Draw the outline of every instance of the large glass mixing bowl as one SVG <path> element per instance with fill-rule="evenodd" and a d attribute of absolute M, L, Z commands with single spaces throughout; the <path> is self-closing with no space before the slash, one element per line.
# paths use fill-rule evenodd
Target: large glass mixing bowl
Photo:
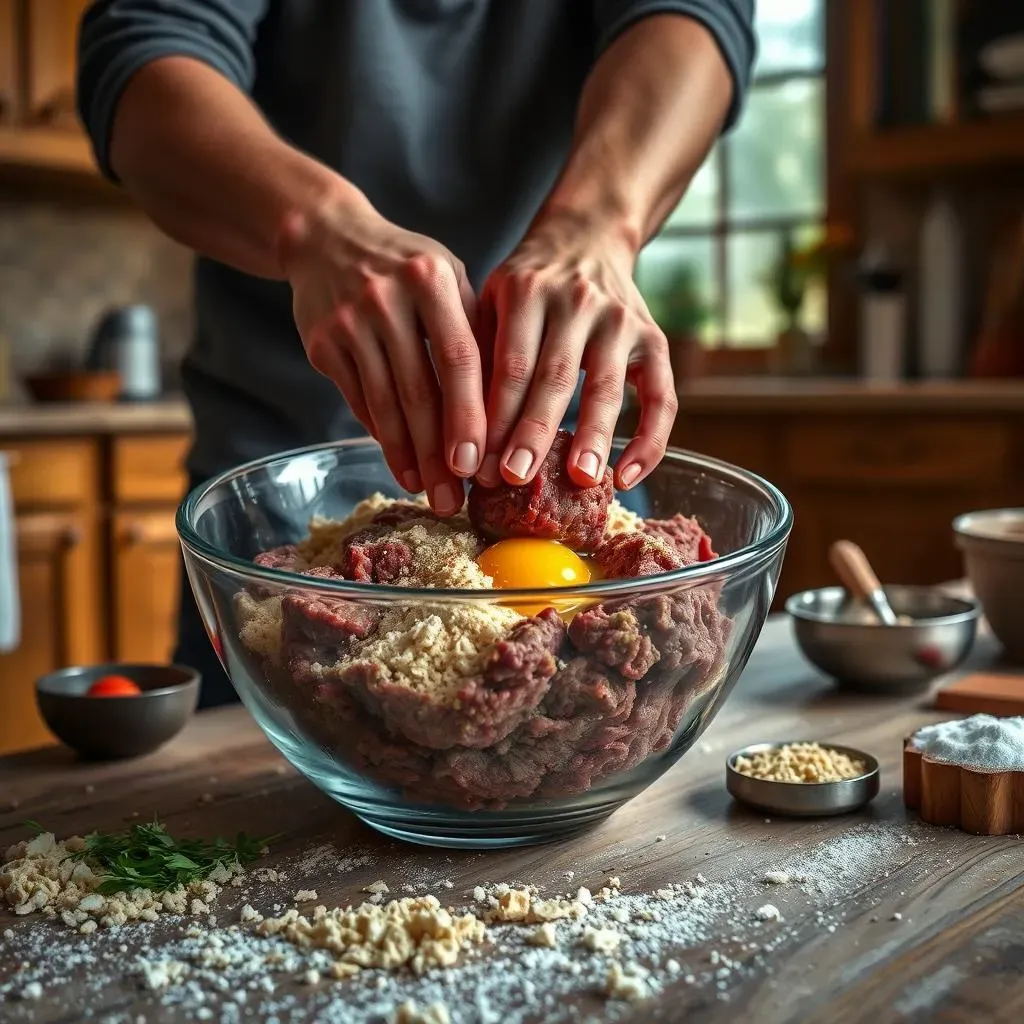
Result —
<path fill-rule="evenodd" d="M 694 516 L 710 536 L 719 557 L 655 576 L 609 580 L 546 591 L 416 589 L 318 578 L 252 563 L 258 553 L 302 540 L 313 517 L 342 518 L 373 492 L 402 498 L 374 442 L 359 440 L 298 450 L 242 466 L 195 489 L 176 515 L 189 578 L 209 635 L 244 705 L 280 752 L 311 781 L 371 826 L 391 836 L 437 846 L 496 847 L 548 841 L 606 818 L 674 765 L 713 719 L 743 670 L 771 605 L 792 523 L 791 507 L 777 489 L 749 471 L 674 449 L 643 485 L 619 499 L 634 511 L 650 517 Z M 385 617 L 448 615 L 454 610 L 492 611 L 486 605 L 531 610 L 552 607 L 543 629 L 525 630 L 523 643 L 508 644 L 443 708 L 394 686 L 365 664 L 361 682 L 347 668 L 352 649 Z M 594 635 L 578 647 L 565 634 L 571 609 L 596 608 Z"/>

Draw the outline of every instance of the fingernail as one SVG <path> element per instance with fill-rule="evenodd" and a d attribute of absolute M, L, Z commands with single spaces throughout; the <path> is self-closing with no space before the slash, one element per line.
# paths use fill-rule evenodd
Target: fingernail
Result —
<path fill-rule="evenodd" d="M 479 470 L 477 474 L 478 479 L 484 484 L 488 486 L 497 486 L 501 481 L 498 455 L 486 454 L 483 459 Z"/>
<path fill-rule="evenodd" d="M 411 493 L 417 493 L 422 490 L 422 484 L 419 475 L 414 471 L 409 470 L 403 473 L 400 478 L 400 482 L 404 489 Z"/>
<path fill-rule="evenodd" d="M 534 460 L 533 453 L 527 449 L 521 448 L 515 450 L 512 454 L 506 461 L 505 465 L 510 474 L 520 479 L 525 479 L 531 468 Z"/>
<path fill-rule="evenodd" d="M 432 503 L 434 510 L 440 514 L 454 513 L 462 506 L 462 494 L 451 484 L 445 483 L 436 486 L 433 491 L 433 498 Z"/>
<path fill-rule="evenodd" d="M 592 479 L 597 479 L 600 466 L 600 459 L 594 452 L 586 451 L 579 456 L 576 463 L 578 469 L 585 475 Z"/>
<path fill-rule="evenodd" d="M 461 442 L 455 448 L 453 458 L 453 466 L 456 472 L 469 476 L 474 474 L 477 470 L 479 462 L 479 451 L 477 445 L 472 442 Z"/>
<path fill-rule="evenodd" d="M 628 488 L 632 486 L 639 477 L 642 470 L 640 465 L 636 463 L 632 463 L 621 470 L 619 477 L 624 488 Z"/>

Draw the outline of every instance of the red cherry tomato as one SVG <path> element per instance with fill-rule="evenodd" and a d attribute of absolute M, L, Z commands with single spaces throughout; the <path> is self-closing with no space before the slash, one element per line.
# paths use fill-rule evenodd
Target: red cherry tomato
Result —
<path fill-rule="evenodd" d="M 95 681 L 87 691 L 87 696 L 102 697 L 138 696 L 142 691 L 137 684 L 127 677 L 118 675 L 107 675 Z"/>

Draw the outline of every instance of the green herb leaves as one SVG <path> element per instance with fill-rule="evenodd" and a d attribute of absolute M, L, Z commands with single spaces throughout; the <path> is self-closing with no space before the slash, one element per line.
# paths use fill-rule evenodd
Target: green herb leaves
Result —
<path fill-rule="evenodd" d="M 146 824 L 135 824 L 124 834 L 93 833 L 87 836 L 85 849 L 74 856 L 85 861 L 102 879 L 97 891 L 104 895 L 139 888 L 163 892 L 191 882 L 204 880 L 219 867 L 227 869 L 256 860 L 273 837 L 259 840 L 240 832 L 233 843 L 220 838 L 211 841 L 174 839 L 158 821 Z"/>

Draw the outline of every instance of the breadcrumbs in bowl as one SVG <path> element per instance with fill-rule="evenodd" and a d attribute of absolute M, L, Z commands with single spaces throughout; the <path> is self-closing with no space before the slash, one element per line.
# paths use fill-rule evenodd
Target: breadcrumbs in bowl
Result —
<path fill-rule="evenodd" d="M 794 742 L 756 752 L 749 756 L 737 756 L 732 764 L 735 770 L 744 776 L 773 782 L 811 784 L 830 783 L 854 779 L 863 775 L 867 769 L 867 762 L 849 754 L 815 742 Z"/>
<path fill-rule="evenodd" d="M 792 517 L 776 489 L 748 473 L 701 457 L 673 453 L 635 493 L 615 497 L 609 479 L 596 489 L 574 489 L 558 465 L 545 463 L 539 483 L 528 493 L 479 497 L 453 518 L 437 518 L 422 499 L 397 495 L 377 446 L 365 440 L 303 450 L 243 467 L 193 491 L 177 515 L 190 577 L 209 629 L 242 700 L 281 752 L 319 786 L 383 832 L 424 842 L 479 846 L 541 841 L 599 820 L 645 787 L 680 757 L 709 723 L 739 675 L 777 579 Z M 513 539 L 511 560 L 481 557 Z"/>

